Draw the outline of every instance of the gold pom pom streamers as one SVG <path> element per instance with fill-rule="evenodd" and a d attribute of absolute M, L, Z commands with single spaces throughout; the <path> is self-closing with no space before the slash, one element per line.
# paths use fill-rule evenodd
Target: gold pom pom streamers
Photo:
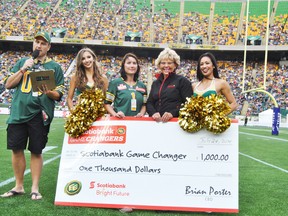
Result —
<path fill-rule="evenodd" d="M 211 95 L 206 97 L 199 96 L 188 98 L 184 106 L 180 109 L 178 121 L 181 128 L 188 132 L 196 132 L 203 128 L 205 128 L 209 131 L 215 134 L 221 133 L 231 126 L 231 120 L 225 114 L 229 112 L 230 108 L 228 104 L 222 96 L 215 95 Z"/>
<path fill-rule="evenodd" d="M 76 106 L 69 116 L 68 116 L 64 126 L 65 130 L 70 136 L 75 138 L 78 137 L 90 128 L 94 121 L 105 114 L 104 102 L 105 98 L 103 93 L 102 90 L 98 89 L 92 90 L 94 89 L 90 89 L 83 92 L 79 95 L 79 99 L 77 104 Z"/>
<path fill-rule="evenodd" d="M 187 98 L 187 100 L 184 106 L 180 109 L 178 121 L 181 128 L 184 130 L 188 132 L 196 132 L 200 130 L 203 126 L 201 122 L 202 118 L 201 112 L 204 100 L 204 98 L 202 97 L 190 97 L 192 98 Z"/>
<path fill-rule="evenodd" d="M 204 113 L 205 111 L 204 116 L 205 116 L 204 121 L 204 127 L 209 131 L 215 134 L 221 133 L 225 131 L 226 129 L 230 127 L 231 123 L 231 121 L 226 115 L 230 110 L 230 108 L 228 104 L 225 99 L 221 96 L 214 95 L 210 95 L 210 96 L 205 98 L 206 108 L 205 106 Z"/>
<path fill-rule="evenodd" d="M 230 127 L 231 123 L 231 121 L 228 117 L 219 115 L 221 116 L 207 116 L 205 117 L 204 126 L 207 130 L 215 134 L 218 134 L 223 132 Z"/>

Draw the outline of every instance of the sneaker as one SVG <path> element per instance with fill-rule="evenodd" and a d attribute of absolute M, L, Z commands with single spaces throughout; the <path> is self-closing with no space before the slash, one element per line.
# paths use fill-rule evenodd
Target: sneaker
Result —
<path fill-rule="evenodd" d="M 123 208 L 119 210 L 120 212 L 125 213 L 129 213 L 133 211 L 133 209 L 131 208 Z"/>

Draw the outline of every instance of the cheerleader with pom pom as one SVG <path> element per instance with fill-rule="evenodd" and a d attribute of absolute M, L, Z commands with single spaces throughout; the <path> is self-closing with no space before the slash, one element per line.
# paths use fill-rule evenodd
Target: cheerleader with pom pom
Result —
<path fill-rule="evenodd" d="M 71 76 L 70 85 L 67 98 L 67 104 L 70 112 L 73 110 L 75 101 L 73 104 L 74 94 L 79 95 L 83 92 L 88 89 L 93 89 L 97 88 L 102 90 L 104 95 L 108 87 L 108 80 L 105 76 L 101 74 L 101 69 L 98 62 L 97 63 L 97 58 L 94 52 L 89 48 L 82 48 L 78 53 L 76 59 L 76 69 L 75 73 Z"/>
<path fill-rule="evenodd" d="M 78 137 L 88 130 L 96 119 L 104 115 L 106 111 L 104 107 L 105 93 L 108 87 L 108 81 L 106 77 L 101 74 L 101 70 L 95 54 L 90 48 L 82 48 L 78 53 L 76 59 L 76 69 L 75 73 L 71 76 L 70 85 L 67 98 L 67 102 L 70 114 L 67 118 L 64 126 L 66 133 L 73 137 Z M 78 97 L 74 107 L 73 99 L 76 91 Z"/>
<path fill-rule="evenodd" d="M 227 115 L 234 111 L 237 107 L 238 106 L 227 81 L 220 79 L 217 66 L 217 62 L 214 55 L 208 52 L 201 55 L 198 61 L 197 68 L 197 79 L 200 81 L 192 84 L 193 91 L 195 96 L 199 95 L 205 97 L 209 96 L 210 95 L 223 95 L 226 99 L 229 104 L 230 110 L 225 114 Z"/>
<path fill-rule="evenodd" d="M 209 131 L 215 134 L 221 133 L 230 127 L 231 121 L 227 116 L 237 108 L 237 104 L 229 85 L 225 80 L 220 79 L 218 71 L 217 64 L 216 60 L 213 54 L 209 53 L 205 53 L 200 56 L 198 61 L 197 70 L 197 77 L 199 82 L 193 84 L 192 87 L 194 93 L 192 97 L 187 99 L 186 103 L 184 105 L 180 110 L 179 115 L 179 124 L 182 129 L 188 132 L 196 132 L 203 128 L 205 128 Z"/>

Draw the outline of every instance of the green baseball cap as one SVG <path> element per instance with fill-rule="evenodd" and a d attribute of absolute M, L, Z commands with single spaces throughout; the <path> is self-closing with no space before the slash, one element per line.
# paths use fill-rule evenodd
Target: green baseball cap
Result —
<path fill-rule="evenodd" d="M 51 38 L 48 32 L 40 31 L 42 32 L 38 32 L 34 37 L 34 38 L 41 37 L 50 44 L 51 42 Z"/>

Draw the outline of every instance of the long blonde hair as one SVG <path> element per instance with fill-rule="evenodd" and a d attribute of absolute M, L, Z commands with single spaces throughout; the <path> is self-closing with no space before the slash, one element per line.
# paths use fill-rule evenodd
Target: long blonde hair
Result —
<path fill-rule="evenodd" d="M 89 48 L 82 48 L 78 53 L 76 57 L 76 74 L 75 72 L 76 78 L 76 87 L 81 90 L 84 90 L 87 84 L 88 80 L 88 79 L 85 72 L 85 68 L 82 63 L 83 54 L 86 52 L 89 52 L 92 56 L 94 60 L 93 65 L 93 79 L 95 84 L 93 88 L 98 88 L 103 90 L 104 88 L 104 79 L 101 72 L 101 68 L 99 63 L 97 62 L 97 58 L 94 52 Z"/>

